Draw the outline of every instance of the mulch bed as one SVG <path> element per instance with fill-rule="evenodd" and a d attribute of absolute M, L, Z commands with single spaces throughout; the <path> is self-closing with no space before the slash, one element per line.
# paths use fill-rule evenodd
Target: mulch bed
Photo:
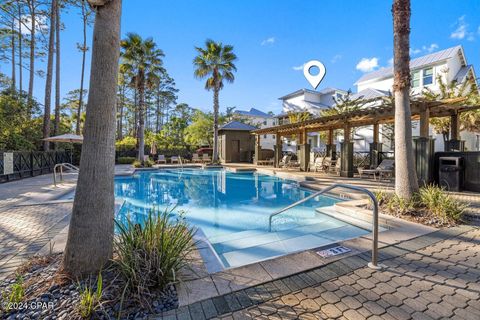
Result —
<path fill-rule="evenodd" d="M 12 285 L 16 283 L 17 276 L 11 276 L 0 283 L 0 319 L 35 319 L 50 320 L 55 319 L 59 320 L 82 319 L 79 312 L 80 300 L 82 288 L 89 287 L 95 292 L 97 284 L 97 275 L 78 280 L 70 278 L 61 271 L 62 254 L 58 254 L 45 257 L 35 257 L 17 270 L 17 275 L 23 279 L 24 297 L 21 303 L 7 305 L 7 297 L 11 291 Z M 87 319 L 118 319 L 120 309 L 122 309 L 120 319 L 146 319 L 153 314 L 158 314 L 178 307 L 178 301 L 175 288 L 172 284 L 162 292 L 153 292 L 147 297 L 142 297 L 141 301 L 133 295 L 128 293 L 124 294 L 125 282 L 113 266 L 102 271 L 102 292 L 100 304 L 96 307 L 94 313 Z"/>

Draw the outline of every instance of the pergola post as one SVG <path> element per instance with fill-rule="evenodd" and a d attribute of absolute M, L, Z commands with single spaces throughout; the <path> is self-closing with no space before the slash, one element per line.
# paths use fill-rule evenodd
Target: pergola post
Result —
<path fill-rule="evenodd" d="M 310 146 L 308 143 L 307 132 L 305 128 L 304 127 L 300 133 L 300 143 L 298 147 L 298 158 L 300 165 L 300 170 L 303 171 L 308 171 L 308 168 L 310 159 Z"/>
<path fill-rule="evenodd" d="M 353 142 L 350 142 L 351 127 L 347 123 L 344 128 L 344 141 L 341 145 L 341 157 L 340 176 L 345 177 L 354 177 L 353 164 Z"/>
<path fill-rule="evenodd" d="M 274 147 L 274 167 L 277 168 L 279 167 L 279 163 L 282 158 L 282 142 L 280 133 L 277 131 L 275 135 L 276 137 L 276 143 Z"/>
<path fill-rule="evenodd" d="M 336 146 L 333 141 L 334 139 L 334 131 L 333 129 L 329 129 L 328 132 L 328 140 L 326 146 L 326 156 L 332 158 L 330 159 L 335 159 L 336 157 Z"/>
<path fill-rule="evenodd" d="M 261 138 L 260 134 L 256 134 L 258 135 L 255 135 L 255 141 L 254 158 L 254 164 L 257 165 L 258 165 L 258 161 L 262 160 L 261 149 Z"/>
<path fill-rule="evenodd" d="M 370 168 L 374 168 L 378 167 L 380 159 L 380 153 L 382 150 L 382 143 L 379 142 L 379 125 L 378 123 L 374 123 L 373 128 L 373 141 L 370 145 L 370 150 L 369 154 L 370 162 Z"/>
<path fill-rule="evenodd" d="M 456 112 L 450 116 L 450 140 L 446 142 L 445 151 L 464 151 L 465 147 L 465 141 L 460 140 L 460 125 L 459 121 L 460 119 L 459 114 Z"/>
<path fill-rule="evenodd" d="M 423 105 L 420 114 L 420 137 L 414 139 L 414 144 L 413 144 L 415 160 L 415 164 L 419 185 L 423 185 L 431 183 L 433 180 L 434 154 L 434 139 L 430 138 L 429 129 L 429 125 L 430 113 L 428 107 L 425 105 Z"/>

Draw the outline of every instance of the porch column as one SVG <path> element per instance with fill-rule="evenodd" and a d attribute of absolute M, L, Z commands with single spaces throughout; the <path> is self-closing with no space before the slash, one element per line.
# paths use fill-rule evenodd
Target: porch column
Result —
<path fill-rule="evenodd" d="M 434 139 L 431 139 L 429 133 L 429 118 L 430 116 L 428 107 L 424 105 L 420 113 L 420 137 L 414 139 L 413 148 L 414 146 L 415 166 L 419 185 L 422 186 L 431 183 L 433 180 L 434 154 Z"/>
<path fill-rule="evenodd" d="M 259 160 L 262 160 L 261 149 L 261 138 L 260 134 L 257 134 L 255 137 L 255 141 L 254 158 L 254 164 L 257 165 Z"/>
<path fill-rule="evenodd" d="M 347 123 L 344 128 L 344 141 L 341 145 L 341 157 L 340 176 L 345 177 L 354 177 L 353 166 L 353 142 L 350 142 L 351 127 Z"/>
<path fill-rule="evenodd" d="M 450 140 L 446 142 L 445 151 L 464 151 L 465 147 L 465 141 L 460 140 L 460 133 L 459 114 L 456 112 L 450 116 Z"/>
<path fill-rule="evenodd" d="M 334 131 L 333 129 L 329 129 L 328 134 L 328 140 L 326 146 L 326 155 L 327 157 L 331 157 L 331 159 L 335 159 L 336 157 L 336 146 L 333 141 L 334 139 Z"/>
<path fill-rule="evenodd" d="M 308 169 L 310 158 L 310 145 L 308 144 L 307 133 L 306 129 L 305 128 L 301 130 L 300 139 L 300 144 L 298 150 L 298 158 L 300 165 L 300 170 L 303 171 L 308 171 Z"/>
<path fill-rule="evenodd" d="M 379 142 L 379 125 L 380 124 L 376 123 L 373 126 L 373 141 L 370 145 L 370 150 L 369 154 L 370 162 L 370 168 L 375 168 L 379 165 L 380 159 L 380 153 L 382 150 L 382 143 Z"/>
<path fill-rule="evenodd" d="M 279 132 L 276 132 L 276 143 L 274 147 L 274 167 L 277 168 L 282 157 L 282 143 L 281 136 Z"/>

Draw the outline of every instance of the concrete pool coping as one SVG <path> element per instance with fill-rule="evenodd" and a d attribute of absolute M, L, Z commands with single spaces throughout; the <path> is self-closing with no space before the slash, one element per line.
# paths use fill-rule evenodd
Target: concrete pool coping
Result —
<path fill-rule="evenodd" d="M 239 267 L 232 268 L 209 274 L 200 267 L 196 271 L 196 277 L 177 283 L 176 286 L 180 307 L 211 298 L 220 296 L 252 287 L 314 269 L 351 256 L 369 252 L 372 246 L 372 238 L 370 234 L 352 239 L 337 242 L 324 246 L 278 257 Z M 418 224 L 388 215 L 380 214 L 378 224 L 389 229 L 379 233 L 379 248 L 385 247 L 428 234 L 438 229 Z M 355 199 L 334 205 L 337 211 L 347 216 L 353 212 L 365 219 L 371 218 L 371 212 L 361 207 L 365 205 L 364 200 Z M 302 187 L 314 190 L 307 182 L 315 180 L 307 176 L 302 176 L 281 172 L 260 169 L 255 172 L 297 181 Z M 53 246 L 49 244 L 42 248 L 39 253 L 48 254 L 53 247 L 53 252 L 63 252 L 68 234 L 68 225 L 52 239 Z M 318 250 L 326 249 L 338 245 L 347 246 L 351 251 L 345 254 L 324 258 L 317 254 Z M 140 169 L 131 167 L 116 172 L 115 176 L 132 176 L 137 171 L 143 171 L 169 169 L 183 167 L 174 165 L 164 165 L 151 168 Z M 63 196 L 73 191 L 75 186 L 61 193 Z M 203 264 L 203 259 L 197 250 L 195 256 Z M 200 168 L 200 165 L 185 165 L 184 168 Z M 244 172 L 248 170 L 228 170 L 235 172 Z M 53 199 L 50 201 L 66 201 Z"/>

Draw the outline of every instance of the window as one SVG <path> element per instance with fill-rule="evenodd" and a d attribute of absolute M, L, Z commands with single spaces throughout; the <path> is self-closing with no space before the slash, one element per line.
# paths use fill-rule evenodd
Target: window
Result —
<path fill-rule="evenodd" d="M 264 136 L 264 139 L 268 138 L 267 137 L 266 133 Z"/>
<path fill-rule="evenodd" d="M 275 139 L 276 139 L 276 135 L 272 135 L 272 138 Z"/>
<path fill-rule="evenodd" d="M 423 70 L 423 86 L 429 85 L 433 84 L 433 68 L 427 68 Z"/>
<path fill-rule="evenodd" d="M 265 125 L 267 125 L 267 120 L 266 120 L 262 123 Z"/>
<path fill-rule="evenodd" d="M 336 93 L 336 99 L 339 99 L 343 97 L 344 96 L 340 93 Z"/>
<path fill-rule="evenodd" d="M 412 78 L 411 83 L 411 87 L 414 88 L 419 87 L 420 85 L 420 71 L 416 71 L 412 73 L 411 78 Z"/>

